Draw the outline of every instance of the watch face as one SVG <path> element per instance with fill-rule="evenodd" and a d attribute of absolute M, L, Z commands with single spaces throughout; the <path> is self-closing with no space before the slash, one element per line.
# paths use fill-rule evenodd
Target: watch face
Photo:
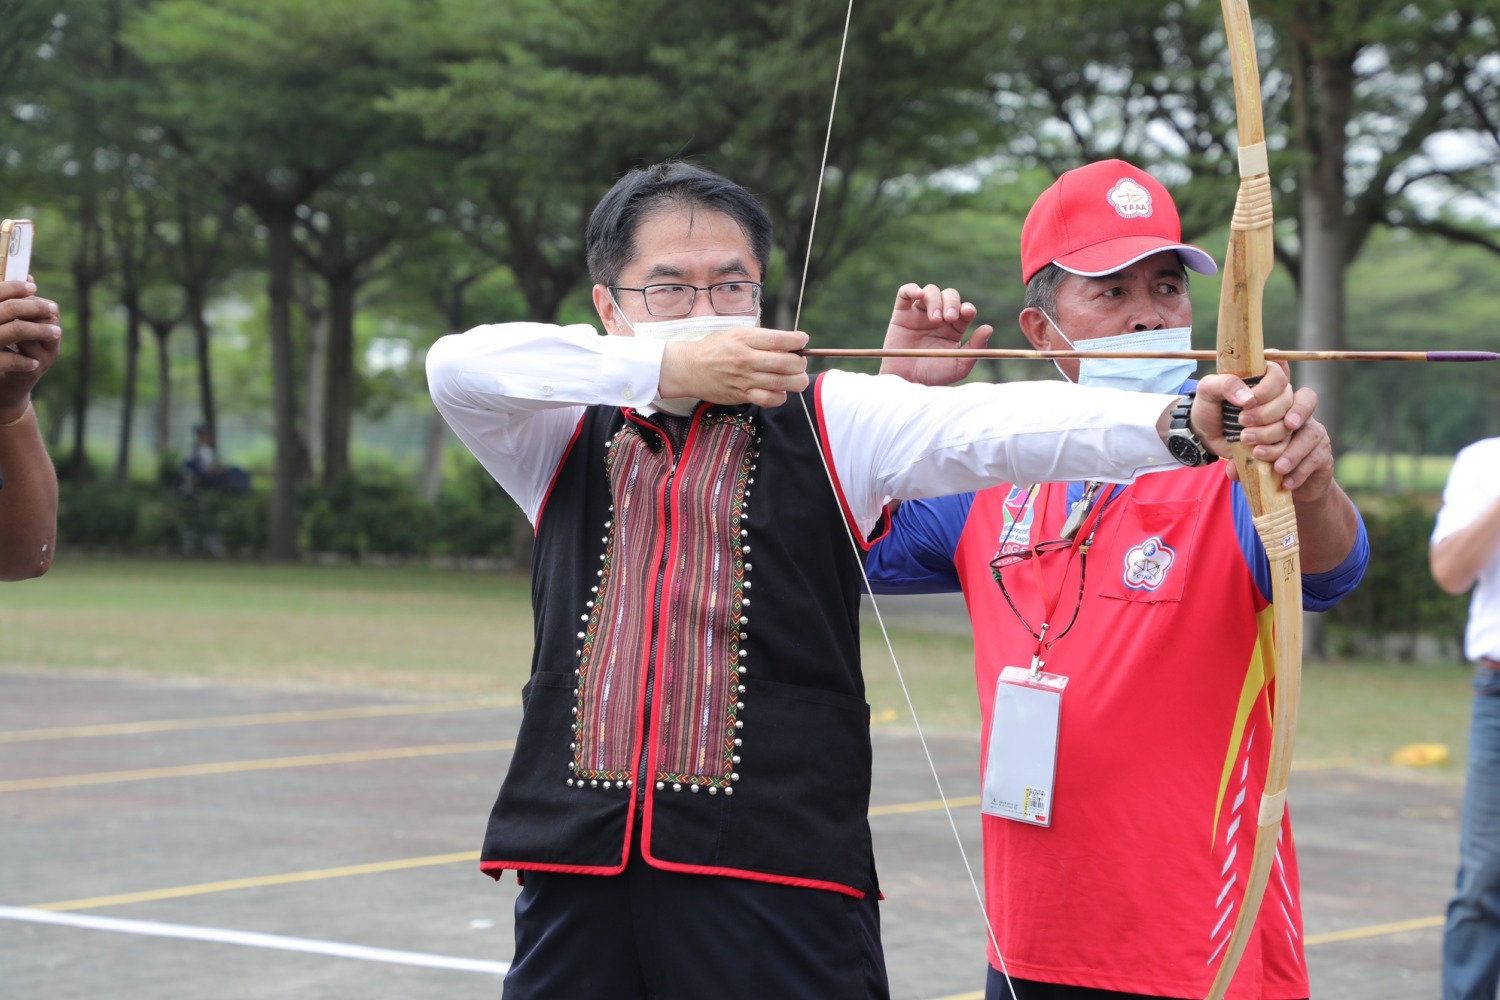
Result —
<path fill-rule="evenodd" d="M 1168 447 L 1173 457 L 1186 466 L 1195 467 L 1206 463 L 1203 448 L 1187 435 L 1173 434 L 1168 437 Z"/>

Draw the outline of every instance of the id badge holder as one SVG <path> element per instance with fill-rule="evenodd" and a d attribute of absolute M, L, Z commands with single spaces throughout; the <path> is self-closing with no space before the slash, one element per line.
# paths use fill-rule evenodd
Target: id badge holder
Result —
<path fill-rule="evenodd" d="M 1069 678 L 1021 667 L 1005 667 L 997 682 L 982 788 L 982 810 L 985 814 L 1049 828 L 1053 813 L 1053 792 L 1058 744 L 1061 697 Z"/>

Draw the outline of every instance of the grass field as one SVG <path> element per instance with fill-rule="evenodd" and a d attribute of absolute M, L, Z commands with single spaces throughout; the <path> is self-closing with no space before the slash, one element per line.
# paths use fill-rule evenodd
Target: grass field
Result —
<path fill-rule="evenodd" d="M 532 642 L 528 580 L 522 575 L 406 567 L 314 566 L 63 558 L 45 578 L 0 588 L 0 668 L 92 672 L 286 686 L 308 686 L 427 695 L 517 698 L 528 673 Z M 1461 779 L 1470 700 L 1468 670 L 1460 664 L 1344 661 L 1307 664 L 1297 750 L 1299 759 L 1345 758 L 1380 766 L 1400 747 L 1415 743 L 1446 743 L 1453 759 L 1428 773 Z M 892 642 L 925 730 L 974 730 L 978 725 L 968 640 L 958 635 L 893 627 Z M 883 638 L 867 621 L 865 667 L 874 720 L 878 726 L 910 726 L 910 716 Z"/>
<path fill-rule="evenodd" d="M 1393 460 L 1387 456 L 1363 452 L 1347 452 L 1340 455 L 1337 466 L 1338 480 L 1345 489 L 1355 491 L 1383 491 L 1389 483 L 1399 491 L 1441 494 L 1453 462 L 1452 455 L 1396 455 Z"/>

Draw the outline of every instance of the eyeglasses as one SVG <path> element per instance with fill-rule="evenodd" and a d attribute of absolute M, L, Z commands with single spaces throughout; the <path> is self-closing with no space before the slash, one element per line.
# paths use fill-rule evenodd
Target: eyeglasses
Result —
<path fill-rule="evenodd" d="M 647 311 L 650 315 L 661 318 L 675 318 L 689 315 L 694 307 L 697 291 L 708 291 L 712 308 L 720 315 L 752 313 L 758 309 L 761 300 L 762 284 L 742 280 L 714 284 L 705 288 L 686 284 L 656 284 L 635 288 L 612 285 L 614 292 L 629 291 L 642 293 Z"/>
<path fill-rule="evenodd" d="M 1076 539 L 1066 538 L 1060 538 L 1040 542 L 1031 547 L 1008 552 L 998 552 L 989 564 L 999 583 L 999 574 L 1031 559 L 1048 553 L 1073 547 Z M 1083 552 L 1087 552 L 1088 540 L 1082 544 Z"/>

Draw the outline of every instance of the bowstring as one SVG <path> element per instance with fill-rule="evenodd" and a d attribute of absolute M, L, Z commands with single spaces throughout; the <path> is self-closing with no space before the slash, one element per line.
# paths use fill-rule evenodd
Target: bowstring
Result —
<path fill-rule="evenodd" d="M 984 922 L 989 941 L 1000 963 L 1000 969 L 1012 1000 L 1018 1000 L 994 927 L 989 918 L 984 896 L 963 840 L 923 729 L 892 640 L 873 592 L 865 563 L 863 548 L 853 531 L 852 518 L 843 518 L 845 533 L 861 572 L 867 594 L 921 747 Z M 852 19 L 854 0 L 849 0 L 840 44 L 824 142 L 814 197 L 814 201 L 792 329 L 798 329 L 806 291 L 822 191 L 826 175 L 837 103 Z M 838 488 L 824 450 L 819 448 L 820 463 L 832 491 L 837 497 Z M 797 393 L 804 414 L 816 440 L 818 430 L 804 393 Z"/>

